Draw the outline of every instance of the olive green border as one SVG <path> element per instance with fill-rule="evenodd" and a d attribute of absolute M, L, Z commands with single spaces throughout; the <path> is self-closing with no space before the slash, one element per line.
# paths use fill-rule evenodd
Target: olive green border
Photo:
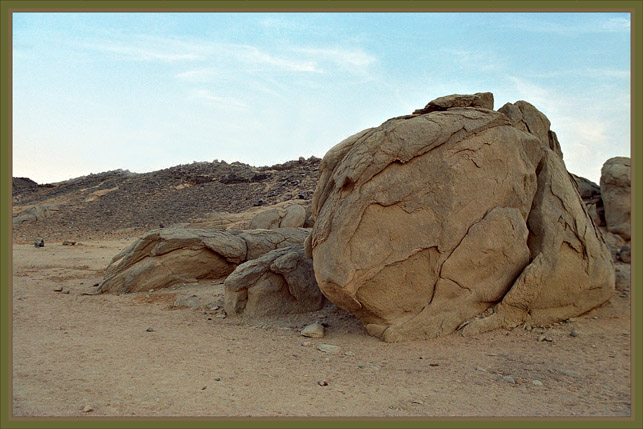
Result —
<path fill-rule="evenodd" d="M 641 339 L 643 306 L 640 269 L 643 259 L 637 244 L 641 242 L 642 233 L 643 193 L 634 192 L 641 186 L 641 173 L 638 168 L 643 147 L 641 120 L 643 93 L 643 55 L 637 52 L 643 45 L 643 2 L 639 0 L 612 1 L 598 0 L 562 1 L 534 1 L 498 0 L 492 1 L 378 0 L 322 1 L 280 0 L 254 1 L 171 0 L 167 1 L 147 0 L 124 1 L 120 0 L 71 0 L 33 1 L 1 0 L 0 6 L 0 265 L 0 428 L 171 428 L 175 427 L 196 428 L 216 427 L 247 428 L 293 428 L 297 427 L 318 428 L 380 428 L 391 427 L 414 428 L 434 427 L 455 428 L 512 428 L 518 425 L 522 428 L 643 428 L 642 371 L 642 343 Z M 12 34 L 11 29 L 11 12 L 97 11 L 170 11 L 305 12 L 331 11 L 412 12 L 529 12 L 533 11 L 550 12 L 630 12 L 632 17 L 632 166 L 633 206 L 632 233 L 632 341 L 633 377 L 632 418 L 533 418 L 489 418 L 482 420 L 459 418 L 413 419 L 320 418 L 314 419 L 293 418 L 263 419 L 132 418 L 13 418 L 10 413 L 11 393 L 10 355 L 11 351 L 11 219 L 11 87 L 10 83 Z"/>

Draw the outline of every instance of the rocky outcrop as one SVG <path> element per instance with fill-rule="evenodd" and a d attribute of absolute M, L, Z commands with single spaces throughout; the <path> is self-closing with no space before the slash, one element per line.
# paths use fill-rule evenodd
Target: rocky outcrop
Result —
<path fill-rule="evenodd" d="M 54 213 L 59 211 L 61 209 L 57 206 L 53 205 L 36 205 L 38 206 L 33 206 L 21 211 L 16 214 L 12 216 L 12 221 L 13 225 L 19 225 L 25 223 L 30 223 L 44 220 L 45 218 L 49 217 Z"/>
<path fill-rule="evenodd" d="M 442 111 L 453 108 L 475 107 L 492 110 L 493 109 L 494 101 L 493 94 L 489 92 L 479 93 L 471 95 L 465 95 L 457 94 L 440 97 L 431 101 L 422 109 L 418 109 L 413 112 L 413 115 L 424 114 L 436 111 Z"/>
<path fill-rule="evenodd" d="M 563 158 L 562 151 L 556 135 L 550 128 L 550 121 L 546 116 L 529 103 L 521 100 L 514 103 L 508 103 L 501 107 L 498 111 L 506 115 L 511 120 L 511 125 L 523 131 L 531 134 L 537 137 L 543 146 L 549 148 L 560 157 Z"/>
<path fill-rule="evenodd" d="M 287 227 L 296 228 L 304 227 L 307 217 L 307 212 L 306 207 L 302 204 L 293 203 L 280 208 L 274 208 L 258 213 L 250 222 L 249 229 L 264 229 L 287 228 Z"/>
<path fill-rule="evenodd" d="M 319 289 L 314 277 L 312 261 L 304 255 L 303 246 L 297 245 L 274 250 L 258 258 L 239 265 L 232 274 L 227 277 L 224 283 L 225 291 L 225 310 L 227 314 L 243 314 L 249 316 L 266 316 L 278 314 L 300 313 L 320 310 L 324 304 L 324 298 Z"/>
<path fill-rule="evenodd" d="M 240 263 L 257 258 L 274 249 L 303 243 L 310 230 L 295 228 L 288 228 L 273 230 L 224 231 L 186 228 L 179 225 L 173 227 L 153 230 L 114 257 L 105 272 L 104 278 L 99 287 L 100 292 L 126 293 L 165 288 L 181 283 L 195 282 L 201 279 L 222 279 L 229 275 Z"/>
<path fill-rule="evenodd" d="M 631 234 L 630 230 L 631 196 L 630 157 L 615 157 L 606 161 L 601 170 L 601 177 L 600 182 L 601 196 L 605 210 L 605 218 L 607 229 L 611 232 L 620 236 L 629 241 Z"/>
<path fill-rule="evenodd" d="M 392 119 L 350 137 L 328 151 L 320 166 L 320 177 L 313 199 L 314 228 L 306 244 L 320 289 L 333 303 L 361 318 L 369 333 L 388 341 L 436 337 L 460 329 L 463 334 L 470 335 L 497 328 L 511 328 L 523 323 L 544 324 L 581 314 L 607 301 L 614 291 L 614 269 L 607 247 L 594 226 L 565 167 L 547 118 L 526 102 L 505 105 L 498 113 L 491 106 L 477 107 L 456 97 L 447 104 L 455 107 Z"/>

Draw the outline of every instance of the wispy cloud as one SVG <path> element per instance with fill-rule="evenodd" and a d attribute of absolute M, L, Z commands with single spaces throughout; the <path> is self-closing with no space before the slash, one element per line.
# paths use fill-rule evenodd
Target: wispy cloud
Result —
<path fill-rule="evenodd" d="M 592 20 L 588 19 L 575 23 L 560 23 L 549 19 L 543 18 L 538 19 L 531 15 L 517 14 L 507 14 L 508 19 L 504 22 L 498 24 L 498 28 L 503 28 L 515 30 L 520 30 L 525 32 L 552 33 L 562 35 L 574 35 L 591 33 L 622 32 L 630 32 L 630 19 L 625 17 L 605 18 L 602 20 Z"/>
<path fill-rule="evenodd" d="M 205 104 L 213 107 L 229 109 L 236 110 L 246 110 L 248 107 L 248 105 L 236 99 L 231 97 L 219 96 L 214 94 L 210 91 L 205 89 L 201 89 L 196 91 L 193 95 L 193 97 L 201 101 Z"/>

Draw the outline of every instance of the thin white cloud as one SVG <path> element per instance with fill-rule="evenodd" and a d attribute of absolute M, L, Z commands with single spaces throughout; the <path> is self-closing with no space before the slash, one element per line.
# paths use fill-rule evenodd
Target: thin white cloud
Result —
<path fill-rule="evenodd" d="M 611 32 L 621 32 L 630 31 L 631 25 L 630 20 L 625 18 L 611 18 L 603 24 L 602 28 L 606 31 Z"/>
<path fill-rule="evenodd" d="M 234 98 L 230 97 L 219 96 L 214 94 L 210 91 L 205 89 L 199 89 L 194 94 L 194 98 L 201 100 L 204 104 L 215 107 L 236 110 L 243 110 L 248 109 L 248 105 Z"/>
<path fill-rule="evenodd" d="M 519 14 L 507 14 L 508 20 L 503 23 L 498 23 L 498 28 L 505 28 L 524 31 L 526 32 L 551 33 L 562 35 L 574 35 L 592 33 L 619 32 L 630 32 L 630 19 L 625 17 L 611 18 L 600 21 L 595 21 L 585 20 L 581 23 L 564 23 L 554 22 L 545 18 L 535 18 L 529 15 Z"/>

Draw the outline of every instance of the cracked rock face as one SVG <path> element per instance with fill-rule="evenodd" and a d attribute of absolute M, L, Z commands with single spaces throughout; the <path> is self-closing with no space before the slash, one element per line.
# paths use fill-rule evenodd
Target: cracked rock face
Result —
<path fill-rule="evenodd" d="M 525 101 L 504 107 L 512 116 L 483 107 L 452 101 L 453 108 L 391 119 L 376 128 L 367 129 L 339 143 L 326 154 L 320 166 L 320 177 L 313 199 L 314 228 L 305 245 L 313 259 L 315 275 L 321 290 L 332 302 L 362 319 L 369 333 L 389 342 L 434 337 L 459 330 L 468 335 L 502 327 L 511 328 L 523 323 L 548 323 L 581 314 L 609 300 L 614 290 L 614 268 L 606 246 L 585 209 L 572 178 L 568 174 L 546 118 Z"/>
<path fill-rule="evenodd" d="M 104 278 L 99 287 L 98 291 L 117 293 L 138 292 L 165 288 L 181 283 L 189 283 L 204 279 L 225 279 L 240 263 L 257 258 L 274 249 L 303 243 L 310 230 L 299 228 L 284 228 L 272 230 L 237 230 L 221 231 L 213 229 L 199 229 L 177 226 L 151 231 L 115 256 L 106 270 Z"/>
<path fill-rule="evenodd" d="M 630 225 L 631 211 L 631 184 L 630 167 L 631 161 L 629 157 L 614 157 L 606 161 L 601 170 L 600 189 L 605 209 L 605 218 L 607 229 L 612 233 L 617 234 L 627 240 L 631 237 Z"/>
<path fill-rule="evenodd" d="M 312 261 L 305 256 L 302 244 L 273 250 L 256 259 L 241 264 L 225 279 L 225 310 L 227 314 L 243 314 L 249 316 L 266 316 L 280 314 L 300 313 L 320 310 L 323 306 L 325 301 L 316 283 L 313 271 Z"/>

